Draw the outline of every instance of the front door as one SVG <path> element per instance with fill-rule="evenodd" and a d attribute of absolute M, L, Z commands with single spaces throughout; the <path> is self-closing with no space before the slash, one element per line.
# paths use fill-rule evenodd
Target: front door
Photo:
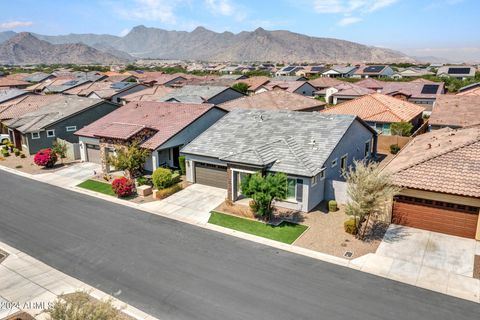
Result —
<path fill-rule="evenodd" d="M 179 153 L 180 147 L 178 146 L 173 148 L 172 147 L 173 159 L 173 165 L 175 168 L 179 168 L 179 161 L 180 151 Z"/>

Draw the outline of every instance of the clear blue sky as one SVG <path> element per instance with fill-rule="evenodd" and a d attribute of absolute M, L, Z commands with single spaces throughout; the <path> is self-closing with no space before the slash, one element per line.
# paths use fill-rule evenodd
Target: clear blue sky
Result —
<path fill-rule="evenodd" d="M 0 0 L 0 30 L 28 31 L 52 35 L 72 33 L 105 33 L 124 36 L 132 27 L 140 24 L 172 30 L 191 30 L 200 25 L 215 31 L 227 31 L 237 32 L 262 27 L 269 30 L 284 29 L 313 36 L 338 38 L 378 46 L 393 48 L 413 55 L 424 56 L 434 55 L 452 58 L 480 60 L 480 0 L 217 0 L 47 0 Z"/>

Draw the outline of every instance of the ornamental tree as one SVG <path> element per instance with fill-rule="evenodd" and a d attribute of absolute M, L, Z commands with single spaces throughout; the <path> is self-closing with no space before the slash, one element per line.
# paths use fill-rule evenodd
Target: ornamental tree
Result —
<path fill-rule="evenodd" d="M 126 176 L 130 178 L 133 178 L 141 174 L 143 170 L 143 167 L 150 154 L 150 152 L 146 149 L 138 147 L 138 143 L 133 143 L 125 148 L 120 148 L 116 151 L 116 155 L 108 158 L 108 163 L 116 168 L 116 169 L 124 171 Z"/>
<path fill-rule="evenodd" d="M 57 155 L 49 148 L 45 149 L 43 149 L 38 152 L 37 153 L 34 157 L 34 163 L 39 166 L 41 166 L 47 168 L 51 168 L 54 166 L 58 159 L 57 160 Z"/>

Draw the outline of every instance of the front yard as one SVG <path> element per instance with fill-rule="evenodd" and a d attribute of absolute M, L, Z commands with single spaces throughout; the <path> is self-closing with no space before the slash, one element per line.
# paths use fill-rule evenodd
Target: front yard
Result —
<path fill-rule="evenodd" d="M 213 211 L 208 222 L 217 225 L 239 231 L 262 237 L 281 242 L 291 244 L 308 228 L 303 225 L 287 222 L 283 222 L 276 226 L 271 225 L 261 222 Z"/>
<path fill-rule="evenodd" d="M 89 190 L 97 192 L 111 196 L 116 196 L 116 195 L 113 190 L 111 184 L 102 182 L 95 180 L 89 179 L 79 184 L 78 187 Z"/>
<path fill-rule="evenodd" d="M 7 157 L 0 156 L 0 165 L 26 173 L 31 174 L 40 174 L 58 171 L 67 167 L 74 164 L 79 163 L 79 161 L 77 160 L 63 159 L 63 163 L 59 160 L 57 164 L 52 168 L 47 168 L 41 167 L 36 165 L 33 160 L 34 156 L 28 156 L 28 155 L 24 158 L 12 154 Z"/>

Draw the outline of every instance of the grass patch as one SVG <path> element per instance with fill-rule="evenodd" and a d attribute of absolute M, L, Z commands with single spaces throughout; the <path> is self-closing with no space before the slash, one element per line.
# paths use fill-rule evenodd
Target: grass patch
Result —
<path fill-rule="evenodd" d="M 212 211 L 211 215 L 208 222 L 217 225 L 228 228 L 247 233 L 285 243 L 290 244 L 294 242 L 307 228 L 307 226 L 286 222 L 282 222 L 280 225 L 276 226 L 269 225 L 264 223 L 247 219 L 232 216 Z"/>
<path fill-rule="evenodd" d="M 113 191 L 111 184 L 101 182 L 94 180 L 87 180 L 76 186 L 78 187 L 93 191 L 112 196 L 116 196 L 116 195 Z"/>

